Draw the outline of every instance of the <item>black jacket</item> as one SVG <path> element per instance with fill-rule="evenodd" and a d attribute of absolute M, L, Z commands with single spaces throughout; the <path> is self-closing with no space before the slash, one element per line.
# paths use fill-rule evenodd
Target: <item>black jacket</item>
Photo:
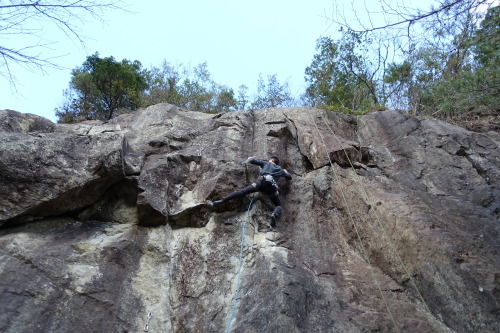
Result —
<path fill-rule="evenodd" d="M 293 177 L 288 173 L 283 170 L 279 165 L 277 165 L 265 160 L 260 160 L 253 158 L 249 157 L 246 161 L 252 164 L 259 165 L 261 168 L 260 174 L 261 176 L 270 175 L 277 181 L 279 178 L 283 177 L 289 180 Z"/>

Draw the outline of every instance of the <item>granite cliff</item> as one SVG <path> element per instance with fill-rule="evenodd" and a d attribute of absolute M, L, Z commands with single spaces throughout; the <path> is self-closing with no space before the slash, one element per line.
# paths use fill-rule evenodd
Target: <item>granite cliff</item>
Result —
<path fill-rule="evenodd" d="M 358 117 L 309 108 L 266 109 L 213 115 L 187 111 L 163 103 L 104 122 L 90 121 L 73 125 L 55 124 L 38 116 L 0 110 L 0 332 L 140 332 L 146 328 L 153 332 L 495 332 L 500 321 L 500 224 L 500 153 L 498 132 L 476 133 L 433 119 L 411 116 L 398 111 L 381 111 Z M 269 207 L 265 198 L 257 195 L 212 208 L 210 202 L 250 183 L 258 176 L 258 167 L 242 163 L 250 156 L 265 158 L 277 154 L 294 179 L 279 182 L 284 211 L 276 231 L 268 232 Z"/>

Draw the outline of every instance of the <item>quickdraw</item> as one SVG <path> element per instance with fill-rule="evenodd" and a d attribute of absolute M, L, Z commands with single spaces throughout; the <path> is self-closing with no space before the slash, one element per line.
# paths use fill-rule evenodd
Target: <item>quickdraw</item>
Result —
<path fill-rule="evenodd" d="M 277 190 L 275 191 L 279 191 L 279 187 L 274 178 L 270 175 L 266 175 L 262 177 L 265 179 L 263 180 L 271 184 L 271 186 L 272 186 Z"/>
<path fill-rule="evenodd" d="M 149 330 L 149 322 L 152 317 L 152 312 L 148 312 L 146 323 L 144 328 L 144 332 L 148 332 Z"/>

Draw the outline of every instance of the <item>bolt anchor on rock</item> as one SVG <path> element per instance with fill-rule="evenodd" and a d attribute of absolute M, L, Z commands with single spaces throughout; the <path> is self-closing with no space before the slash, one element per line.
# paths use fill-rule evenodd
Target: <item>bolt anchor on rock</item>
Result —
<path fill-rule="evenodd" d="M 144 332 L 148 332 L 149 330 L 149 322 L 152 317 L 152 312 L 148 312 L 146 323 L 144 328 Z"/>

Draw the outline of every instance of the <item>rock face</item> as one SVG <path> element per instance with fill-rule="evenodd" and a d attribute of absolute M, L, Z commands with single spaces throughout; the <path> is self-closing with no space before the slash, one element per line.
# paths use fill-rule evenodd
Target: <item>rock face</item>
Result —
<path fill-rule="evenodd" d="M 498 331 L 500 295 L 499 217 L 500 213 L 500 152 L 497 133 L 479 134 L 432 119 L 410 116 L 397 111 L 385 111 L 357 117 L 307 108 L 270 109 L 211 115 L 184 110 L 163 103 L 131 114 L 122 115 L 107 123 L 91 122 L 70 125 L 54 124 L 40 117 L 0 110 L 0 332 L 139 332 L 147 328 L 151 332 L 489 332 Z M 294 179 L 279 182 L 284 211 L 276 232 L 266 232 L 270 211 L 266 198 L 257 194 L 212 208 L 208 200 L 215 200 L 256 180 L 259 168 L 242 163 L 250 156 L 265 158 L 277 154 Z"/>

